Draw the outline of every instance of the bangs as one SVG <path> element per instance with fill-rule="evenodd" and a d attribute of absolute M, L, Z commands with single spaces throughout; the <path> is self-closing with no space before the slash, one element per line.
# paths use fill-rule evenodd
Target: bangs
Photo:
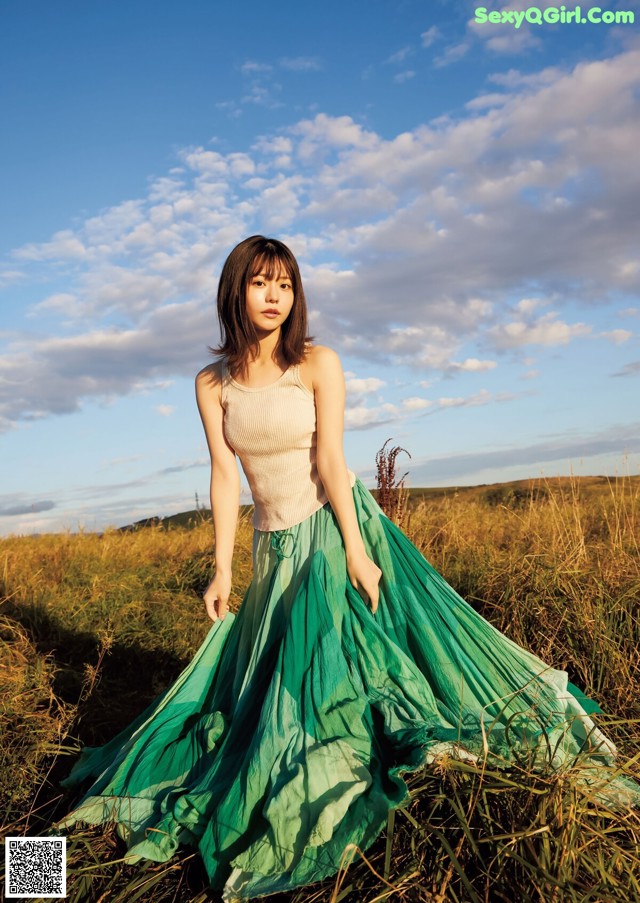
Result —
<path fill-rule="evenodd" d="M 275 250 L 272 252 L 266 250 L 255 258 L 252 264 L 250 278 L 254 278 L 256 275 L 263 274 L 270 280 L 283 275 L 291 281 L 293 275 L 289 267 Z"/>

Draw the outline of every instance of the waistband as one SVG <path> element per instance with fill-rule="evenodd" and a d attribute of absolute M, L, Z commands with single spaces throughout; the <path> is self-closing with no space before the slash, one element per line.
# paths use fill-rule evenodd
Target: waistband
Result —
<path fill-rule="evenodd" d="M 270 543 L 276 554 L 277 560 L 280 561 L 284 558 L 290 558 L 295 548 L 295 538 L 293 532 L 288 529 L 271 531 L 271 536 Z"/>

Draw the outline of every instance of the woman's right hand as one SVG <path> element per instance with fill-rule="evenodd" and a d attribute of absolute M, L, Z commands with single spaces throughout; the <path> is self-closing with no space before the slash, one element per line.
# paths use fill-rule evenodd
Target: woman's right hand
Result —
<path fill-rule="evenodd" d="M 223 573 L 217 572 L 203 595 L 203 597 L 208 615 L 214 623 L 219 618 L 223 620 L 228 610 L 228 604 L 231 588 L 231 575 L 227 575 Z"/>
<path fill-rule="evenodd" d="M 382 574 L 381 570 L 366 553 L 363 548 L 361 552 L 354 555 L 347 554 L 347 571 L 350 583 L 370 605 L 372 613 L 376 612 L 379 600 L 379 584 Z"/>

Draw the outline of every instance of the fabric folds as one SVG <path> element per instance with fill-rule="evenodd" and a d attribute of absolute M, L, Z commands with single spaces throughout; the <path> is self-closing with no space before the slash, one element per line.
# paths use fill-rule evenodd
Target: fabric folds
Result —
<path fill-rule="evenodd" d="M 335 874 L 347 843 L 365 850 L 385 827 L 389 810 L 408 801 L 403 773 L 419 768 L 444 752 L 470 757 L 487 757 L 498 766 L 520 761 L 566 767 L 580 754 L 593 762 L 593 780 L 599 780 L 615 759 L 615 747 L 589 717 L 600 708 L 567 680 L 567 673 L 552 668 L 496 630 L 457 594 L 388 518 L 358 479 L 352 491 L 366 549 L 382 571 L 379 606 L 375 616 L 348 581 L 342 536 L 329 504 L 287 531 L 254 532 L 254 576 L 238 612 L 214 623 L 187 669 L 132 723 L 103 747 L 85 748 L 63 785 L 70 788 L 92 781 L 80 802 L 56 827 L 69 828 L 76 822 L 114 822 L 128 846 L 128 861 L 169 859 L 182 844 L 199 848 L 212 886 L 224 890 L 225 900 L 248 899 L 308 884 Z M 603 786 L 602 795 L 628 805 L 640 805 L 640 786 L 620 775 Z"/>

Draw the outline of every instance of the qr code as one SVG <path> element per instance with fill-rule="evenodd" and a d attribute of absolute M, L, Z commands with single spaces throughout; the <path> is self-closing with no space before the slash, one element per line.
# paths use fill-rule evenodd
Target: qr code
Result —
<path fill-rule="evenodd" d="M 58 898 L 66 896 L 66 837 L 6 837 L 5 842 L 5 898 L 21 897 L 26 898 Z"/>

